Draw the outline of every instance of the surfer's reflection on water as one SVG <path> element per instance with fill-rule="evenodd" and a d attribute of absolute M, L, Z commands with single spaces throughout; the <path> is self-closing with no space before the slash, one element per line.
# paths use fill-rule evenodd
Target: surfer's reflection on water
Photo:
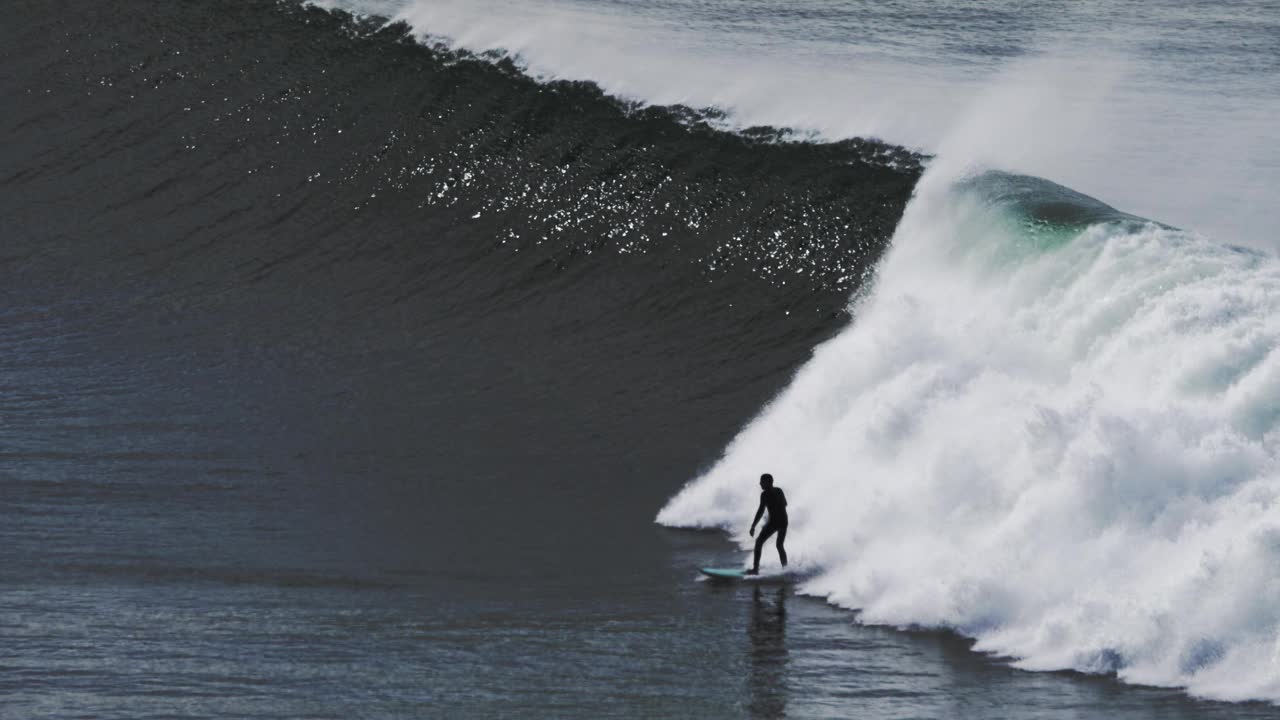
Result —
<path fill-rule="evenodd" d="M 753 589 L 751 613 L 748 631 L 751 643 L 751 655 L 750 710 L 753 717 L 782 717 L 785 713 L 787 696 L 786 673 L 788 658 L 785 635 L 786 617 L 786 587 L 780 587 L 770 594 L 758 586 Z"/>

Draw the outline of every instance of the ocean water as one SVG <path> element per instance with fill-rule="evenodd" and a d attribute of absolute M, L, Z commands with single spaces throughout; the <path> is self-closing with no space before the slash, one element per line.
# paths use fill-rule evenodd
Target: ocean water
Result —
<path fill-rule="evenodd" d="M 0 32 L 0 717 L 550 717 L 1223 718 L 1280 716 L 1280 617 L 1274 608 L 1280 481 L 1280 269 L 1275 254 L 1280 13 L 1274 4 L 965 5 L 906 3 L 363 2 L 16 0 Z M 793 504 L 789 549 L 804 579 L 780 586 L 701 583 L 697 567 L 741 563 L 758 472 L 773 471 Z"/>

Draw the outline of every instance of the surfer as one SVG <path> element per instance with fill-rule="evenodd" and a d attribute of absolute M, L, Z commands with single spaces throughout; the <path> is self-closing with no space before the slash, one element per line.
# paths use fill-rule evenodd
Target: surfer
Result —
<path fill-rule="evenodd" d="M 784 545 L 788 524 L 788 518 L 786 509 L 787 501 L 781 488 L 773 487 L 773 478 L 770 473 L 761 474 L 759 483 L 762 490 L 760 504 L 750 529 L 750 535 L 754 536 L 756 527 L 764 513 L 768 510 L 768 518 L 755 543 L 753 568 L 745 572 L 749 575 L 758 575 L 762 548 L 767 539 L 776 532 L 777 536 L 776 546 L 782 566 L 787 566 L 787 558 Z"/>

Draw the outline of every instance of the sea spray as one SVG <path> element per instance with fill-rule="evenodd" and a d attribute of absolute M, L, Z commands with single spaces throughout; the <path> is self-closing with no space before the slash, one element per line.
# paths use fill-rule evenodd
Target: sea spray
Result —
<path fill-rule="evenodd" d="M 818 573 L 803 589 L 860 612 L 863 623 L 950 628 L 977 639 L 976 649 L 1013 658 L 1019 667 L 1114 673 L 1127 682 L 1185 687 L 1194 694 L 1225 699 L 1280 698 L 1280 535 L 1280 265 L 1267 255 L 1214 244 L 1194 235 L 1133 218 L 1033 179 L 994 174 L 960 180 L 925 177 L 895 236 L 894 245 L 846 331 L 819 347 L 791 383 L 729 446 L 720 462 L 674 497 L 657 518 L 663 525 L 725 527 L 746 547 L 745 527 L 756 503 L 755 476 L 769 470 L 791 498 L 791 552 Z"/>

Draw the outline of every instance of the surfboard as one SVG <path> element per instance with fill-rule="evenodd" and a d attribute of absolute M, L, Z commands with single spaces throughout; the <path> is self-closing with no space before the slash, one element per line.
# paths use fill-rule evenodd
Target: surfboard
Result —
<path fill-rule="evenodd" d="M 744 569 L 740 568 L 699 568 L 703 574 L 715 579 L 730 580 L 740 580 L 746 577 Z"/>
<path fill-rule="evenodd" d="M 748 575 L 743 568 L 715 568 L 705 567 L 698 570 L 712 581 L 739 581 L 753 583 L 779 585 L 788 585 L 797 581 L 799 577 L 795 571 L 784 569 L 780 571 L 771 571 L 756 575 Z"/>

